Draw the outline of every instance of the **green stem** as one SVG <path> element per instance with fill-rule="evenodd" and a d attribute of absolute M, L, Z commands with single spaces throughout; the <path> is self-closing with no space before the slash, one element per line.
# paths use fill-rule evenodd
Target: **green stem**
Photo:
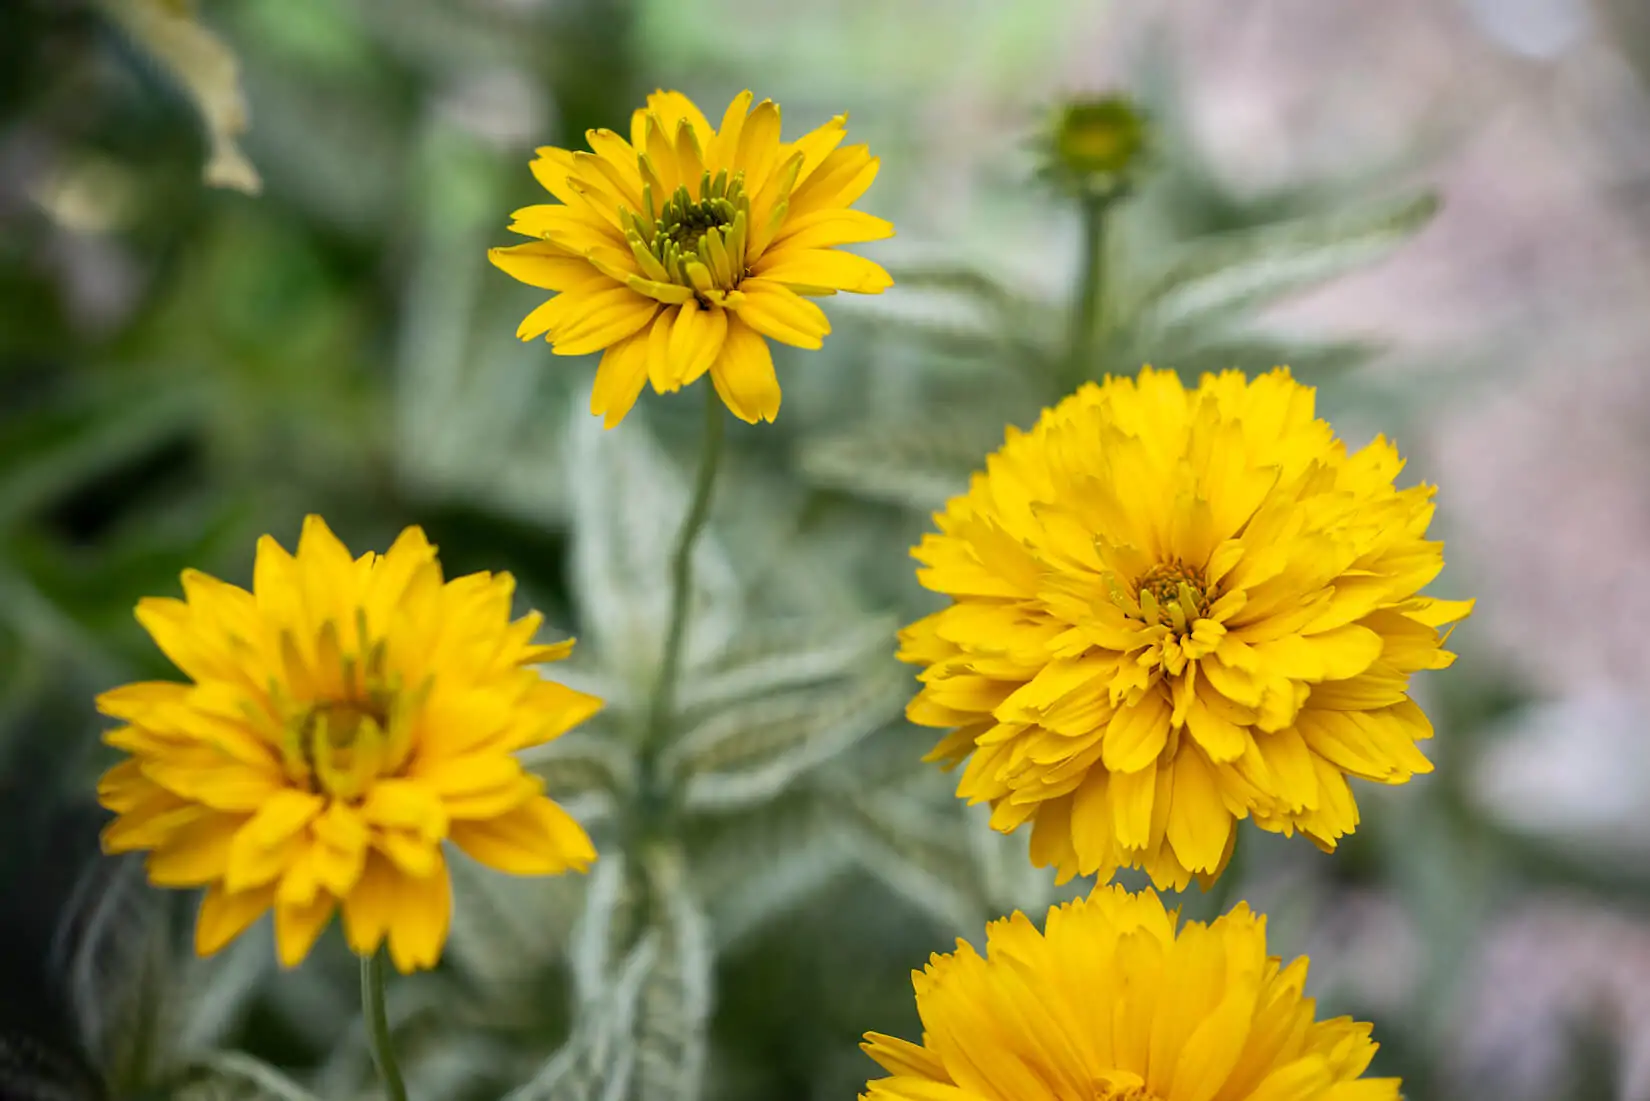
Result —
<path fill-rule="evenodd" d="M 693 548 L 707 521 L 722 448 L 724 420 L 721 398 L 712 386 L 702 385 L 706 398 L 704 431 L 698 472 L 689 509 L 679 530 L 671 562 L 671 601 L 668 625 L 658 672 L 648 708 L 644 759 L 658 750 L 667 736 L 673 719 L 674 695 L 686 632 L 691 592 Z"/>
<path fill-rule="evenodd" d="M 361 958 L 361 982 L 363 1011 L 374 1059 L 390 1101 L 407 1101 L 407 1094 L 401 1072 L 396 1059 L 390 1033 L 385 1005 L 384 957 L 382 950 Z"/>
<path fill-rule="evenodd" d="M 1094 357 L 1102 321 L 1105 274 L 1105 234 L 1107 209 L 1110 204 L 1110 195 L 1105 193 L 1086 193 L 1081 200 L 1081 264 L 1076 294 L 1071 306 L 1068 348 L 1067 377 L 1073 387 L 1094 376 Z"/>

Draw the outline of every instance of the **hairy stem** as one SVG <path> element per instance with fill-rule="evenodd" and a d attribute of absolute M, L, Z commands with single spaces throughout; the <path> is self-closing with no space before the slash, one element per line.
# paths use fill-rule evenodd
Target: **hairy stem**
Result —
<path fill-rule="evenodd" d="M 381 950 L 361 958 L 361 982 L 363 1011 L 374 1060 L 390 1101 L 407 1101 L 407 1092 L 394 1051 L 389 1029 L 385 1002 L 384 955 Z"/>
<path fill-rule="evenodd" d="M 644 756 L 649 756 L 661 746 L 668 734 L 673 718 L 675 692 L 685 639 L 691 593 L 693 549 L 707 521 L 722 449 L 724 417 L 721 399 L 712 386 L 701 385 L 706 397 L 704 430 L 698 471 L 690 505 L 678 534 L 670 566 L 671 601 L 667 631 L 648 710 Z"/>
<path fill-rule="evenodd" d="M 1071 305 L 1068 344 L 1067 379 L 1072 387 L 1094 376 L 1094 357 L 1104 318 L 1106 223 L 1110 194 L 1089 192 L 1081 198 L 1081 263 L 1076 293 Z"/>

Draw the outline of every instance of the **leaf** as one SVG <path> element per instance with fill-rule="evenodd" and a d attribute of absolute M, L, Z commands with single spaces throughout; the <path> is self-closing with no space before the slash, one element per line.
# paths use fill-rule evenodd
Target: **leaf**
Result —
<path fill-rule="evenodd" d="M 1430 220 L 1440 205 L 1435 196 L 1428 194 L 1396 204 L 1387 203 L 1362 211 L 1305 218 L 1207 237 L 1191 246 L 1190 256 L 1174 266 L 1144 295 L 1136 310 L 1140 325 L 1150 333 L 1223 322 L 1380 258 L 1412 236 Z"/>
<path fill-rule="evenodd" d="M 626 749 L 613 738 L 579 730 L 524 751 L 519 755 L 524 765 L 546 781 L 545 794 L 559 802 L 594 796 L 610 797 L 631 788 L 634 765 Z"/>
<path fill-rule="evenodd" d="M 571 1039 L 528 1082 L 507 1094 L 504 1101 L 626 1101 L 637 1061 L 633 1030 L 642 988 L 660 953 L 658 934 L 647 935 L 630 951 L 610 981 L 599 983 L 604 995 L 582 1008 Z"/>
<path fill-rule="evenodd" d="M 582 876 L 521 877 L 502 875 L 472 861 L 455 859 L 450 862 L 455 901 L 451 931 L 445 955 L 476 986 L 488 1003 L 514 1005 L 540 998 L 544 972 L 566 949 L 567 939 L 584 909 L 589 883 Z"/>
<path fill-rule="evenodd" d="M 623 852 L 619 850 L 601 857 L 588 877 L 585 904 L 568 944 L 568 955 L 574 982 L 574 991 L 582 1012 L 612 1000 L 610 984 L 614 977 L 613 962 L 618 952 L 631 940 L 636 916 L 636 886 L 633 881 L 634 872 Z"/>
<path fill-rule="evenodd" d="M 1002 445 L 1004 420 L 1000 408 L 988 415 L 949 409 L 934 409 L 918 420 L 872 424 L 804 442 L 799 461 L 803 474 L 815 482 L 875 500 L 924 511 L 941 508 L 949 497 L 966 492 L 971 474 L 983 466 L 985 455 Z"/>
<path fill-rule="evenodd" d="M 647 870 L 649 887 L 657 917 L 654 929 L 660 950 L 642 985 L 636 1022 L 637 1070 L 637 1096 L 653 1101 L 697 1101 L 703 1082 L 714 961 L 706 918 L 687 881 L 679 852 L 669 848 L 650 853 Z"/>
<path fill-rule="evenodd" d="M 45 1046 L 29 1036 L 21 1033 L 0 1032 L 0 1097 L 10 1101 L 102 1101 L 103 1089 L 74 1058 Z"/>
<path fill-rule="evenodd" d="M 582 621 L 605 666 L 622 680 L 650 683 L 663 646 L 670 605 L 669 567 L 677 532 L 689 504 L 683 477 L 652 439 L 640 417 L 630 420 L 623 431 L 605 431 L 581 398 L 570 412 L 568 479 L 573 525 L 573 590 L 578 596 Z M 734 570 L 710 531 L 701 535 L 693 551 L 690 614 L 683 664 L 689 669 L 717 658 L 733 636 L 742 606 Z"/>
<path fill-rule="evenodd" d="M 833 802 L 806 784 L 749 812 L 720 819 L 712 834 L 696 837 L 689 850 L 693 864 L 693 881 L 706 903 L 716 946 L 722 950 L 811 894 L 854 864 L 840 814 Z"/>
<path fill-rule="evenodd" d="M 678 695 L 683 712 L 712 709 L 755 696 L 799 687 L 833 678 L 850 675 L 871 656 L 891 653 L 897 623 L 891 618 L 878 617 L 841 625 L 802 619 L 763 623 L 741 633 L 721 660 L 682 685 Z"/>
<path fill-rule="evenodd" d="M 247 128 L 247 110 L 239 79 L 239 63 L 233 52 L 217 35 L 197 21 L 187 5 L 165 0 L 100 0 L 105 12 L 131 36 L 137 45 L 162 65 L 192 98 L 205 126 L 211 151 L 202 176 L 209 185 L 256 194 L 261 190 L 260 176 L 235 141 Z"/>
<path fill-rule="evenodd" d="M 1155 366 L 1176 369 L 1188 384 L 1195 385 L 1202 374 L 1238 369 L 1252 376 L 1279 366 L 1288 367 L 1295 378 L 1310 385 L 1325 377 L 1347 371 L 1373 359 L 1382 349 L 1378 343 L 1354 340 L 1315 342 L 1257 333 L 1220 337 L 1182 349 L 1177 348 L 1173 336 L 1165 336 L 1158 357 L 1140 356 L 1141 362 L 1153 362 Z"/>
<path fill-rule="evenodd" d="M 842 790 L 844 817 L 857 862 L 892 889 L 940 922 L 947 930 L 969 930 L 989 911 L 964 825 L 957 813 L 938 812 L 898 793 L 878 793 L 867 796 Z"/>
<path fill-rule="evenodd" d="M 317 1101 L 315 1096 L 274 1067 L 248 1055 L 237 1052 L 216 1052 L 198 1061 L 185 1073 L 183 1087 L 174 1094 L 178 1101 Z"/>
<path fill-rule="evenodd" d="M 667 748 L 662 764 L 685 780 L 685 801 L 689 809 L 726 811 L 773 798 L 804 773 L 833 758 L 899 715 L 910 693 L 910 673 L 886 657 L 850 682 L 823 685 L 735 704 L 712 714 Z"/>

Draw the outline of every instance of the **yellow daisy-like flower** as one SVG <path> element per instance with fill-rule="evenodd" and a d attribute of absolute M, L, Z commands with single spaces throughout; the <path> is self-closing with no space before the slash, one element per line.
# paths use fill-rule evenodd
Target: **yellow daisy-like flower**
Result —
<path fill-rule="evenodd" d="M 871 1081 L 864 1099 L 889 1101 L 1398 1101 L 1399 1079 L 1360 1078 L 1377 1050 L 1369 1025 L 1345 1017 L 1316 1022 L 1314 1001 L 1301 995 L 1309 961 L 1303 957 L 1284 967 L 1266 952 L 1265 921 L 1244 904 L 1210 924 L 1190 923 L 1177 930 L 1178 913 L 1168 912 L 1150 889 L 1136 896 L 1114 886 L 1050 910 L 1043 934 L 1020 912 L 988 925 L 985 957 L 960 940 L 955 955 L 937 955 L 913 979 L 924 1034 L 921 1045 L 871 1032 L 863 1048 L 893 1076 Z"/>
<path fill-rule="evenodd" d="M 372 954 L 385 940 L 400 971 L 435 966 L 446 938 L 452 898 L 442 841 L 503 872 L 540 875 L 585 868 L 596 855 L 585 832 L 516 761 L 512 752 L 553 739 L 598 710 L 602 701 L 541 678 L 534 665 L 567 656 L 573 643 L 534 645 L 539 615 L 509 620 L 514 583 L 509 574 L 477 573 L 445 582 L 435 551 L 417 526 L 406 529 L 386 554 L 352 557 L 319 517 L 309 516 L 294 557 L 267 535 L 258 544 L 252 592 L 191 570 L 183 575 L 184 600 L 148 598 L 138 604 L 137 618 L 191 683 L 139 682 L 102 694 L 99 709 L 124 723 L 105 740 L 131 755 L 102 778 L 99 799 L 118 815 L 103 835 L 108 852 L 148 850 L 148 878 L 159 887 L 206 887 L 197 923 L 197 950 L 211 955 L 273 906 L 279 956 L 287 967 L 300 963 L 335 910 L 341 909 L 348 943 L 360 955 Z"/>
<path fill-rule="evenodd" d="M 1031 820 L 1033 860 L 1066 878 L 1139 865 L 1160 889 L 1219 874 L 1232 850 L 1240 817 L 1285 834 L 1298 829 L 1327 851 L 1359 821 L 1346 776 L 1397 784 L 1432 767 L 1414 745 L 1433 731 L 1405 690 L 1411 673 L 1451 663 L 1438 628 L 1467 616 L 1472 604 L 1416 596 L 1443 568 L 1442 544 L 1426 541 L 1433 487 L 1394 488 L 1403 460 L 1384 438 L 1351 455 L 1314 412 L 1314 394 L 1280 369 L 1250 383 L 1238 371 L 1207 377 L 1189 393 L 1173 373 L 1146 370 L 1138 377 L 1087 385 L 1055 407 L 1028 433 L 1014 432 L 915 550 L 924 586 L 953 597 L 952 605 L 905 628 L 900 657 L 927 667 L 907 715 L 919 724 L 952 728 L 930 758 L 967 763 L 957 794 L 993 805 L 993 826 L 1007 833 Z"/>
<path fill-rule="evenodd" d="M 831 328 L 823 312 L 805 296 L 881 292 L 893 282 L 879 265 L 835 247 L 892 236 L 891 223 L 849 208 L 872 184 L 879 165 L 863 145 L 837 149 L 845 134 L 845 115 L 790 143 L 782 142 L 780 108 L 766 100 L 752 108 L 749 91 L 732 101 L 718 129 L 681 93 L 659 91 L 633 116 L 629 141 L 609 130 L 588 131 L 589 153 L 542 147 L 530 168 L 558 203 L 516 210 L 511 230 L 535 241 L 489 251 L 493 263 L 522 282 L 559 292 L 524 319 L 517 333 L 523 341 L 545 335 L 558 355 L 581 355 L 604 349 L 590 406 L 611 427 L 622 420 L 648 380 L 659 393 L 678 390 L 708 372 L 728 409 L 747 422 L 775 419 L 781 395 L 766 338 L 816 350 Z"/>

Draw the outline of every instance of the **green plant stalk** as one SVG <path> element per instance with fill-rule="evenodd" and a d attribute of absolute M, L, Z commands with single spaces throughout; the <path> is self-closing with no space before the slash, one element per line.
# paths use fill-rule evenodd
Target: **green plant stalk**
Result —
<path fill-rule="evenodd" d="M 649 703 L 643 750 L 643 762 L 649 762 L 668 735 L 673 718 L 675 692 L 686 634 L 691 592 L 693 550 L 708 518 L 724 438 L 724 416 L 720 397 L 712 386 L 702 385 L 706 398 L 704 430 L 698 472 L 689 509 L 679 530 L 670 565 L 671 600 L 668 624 L 657 676 Z"/>
<path fill-rule="evenodd" d="M 389 1028 L 385 1004 L 384 956 L 381 950 L 361 958 L 361 981 L 363 1012 L 374 1060 L 390 1101 L 407 1101 L 407 1092 L 395 1054 Z"/>
<path fill-rule="evenodd" d="M 1073 388 L 1092 376 L 1093 361 L 1104 318 L 1106 232 L 1106 219 L 1112 196 L 1105 192 L 1085 192 L 1080 200 L 1081 230 L 1081 257 L 1077 288 L 1071 306 L 1067 364 L 1067 381 Z"/>

